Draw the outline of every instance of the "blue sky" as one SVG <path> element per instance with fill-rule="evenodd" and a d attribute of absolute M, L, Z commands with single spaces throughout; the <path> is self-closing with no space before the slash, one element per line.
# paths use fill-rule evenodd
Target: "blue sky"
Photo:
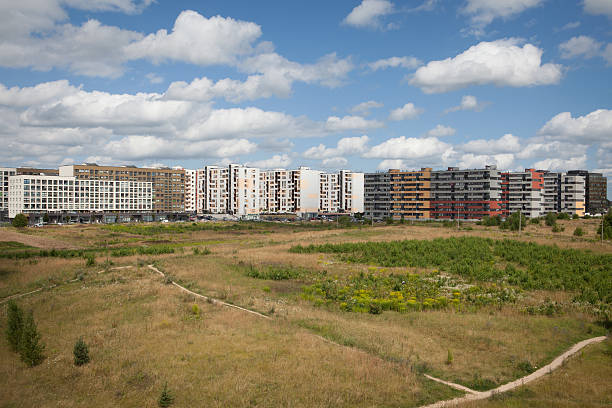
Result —
<path fill-rule="evenodd" d="M 0 165 L 56 166 L 63 163 L 96 162 L 100 164 L 179 165 L 188 168 L 231 162 L 248 163 L 262 167 L 294 167 L 305 165 L 321 169 L 347 168 L 365 171 L 399 168 L 462 166 L 472 168 L 494 163 L 505 170 L 532 167 L 551 170 L 596 169 L 612 177 L 612 0 L 557 1 L 551 0 L 433 0 L 277 1 L 23 0 L 18 2 L 0 1 L 0 140 L 6 147 L 0 154 Z"/>

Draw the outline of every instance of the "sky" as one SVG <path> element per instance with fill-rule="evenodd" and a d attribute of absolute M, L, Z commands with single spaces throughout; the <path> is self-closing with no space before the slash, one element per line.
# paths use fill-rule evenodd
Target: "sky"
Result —
<path fill-rule="evenodd" d="M 266 168 L 293 168 L 303 166 L 332 171 L 342 168 L 368 172 L 396 168 L 445 167 L 479 168 L 492 163 L 505 170 L 540 169 L 551 170 L 586 169 L 602 172 L 612 180 L 612 0 L 348 0 L 324 1 L 180 0 L 0 0 L 0 144 L 0 166 L 45 166 L 89 162 L 118 165 L 201 167 L 214 164 L 241 163 Z"/>

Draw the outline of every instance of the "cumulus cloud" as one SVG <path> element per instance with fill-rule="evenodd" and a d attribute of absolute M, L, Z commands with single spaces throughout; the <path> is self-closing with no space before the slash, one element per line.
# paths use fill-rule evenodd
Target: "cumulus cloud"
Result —
<path fill-rule="evenodd" d="M 348 160 L 346 158 L 340 157 L 335 157 L 331 158 L 323 159 L 321 163 L 324 168 L 331 169 L 340 169 L 344 167 L 348 164 Z"/>
<path fill-rule="evenodd" d="M 456 106 L 447 109 L 443 112 L 446 113 L 460 111 L 481 111 L 486 105 L 486 103 L 480 103 L 475 96 L 468 95 L 463 96 L 460 104 Z"/>
<path fill-rule="evenodd" d="M 437 137 L 435 138 L 451 136 L 455 134 L 457 130 L 449 126 L 445 126 L 440 124 L 437 125 L 432 129 L 426 132 L 426 135 L 430 137 Z"/>
<path fill-rule="evenodd" d="M 471 23 L 477 27 L 484 27 L 491 23 L 494 19 L 499 18 L 507 19 L 515 16 L 530 8 L 538 6 L 542 4 L 544 0 L 498 0 L 494 1 L 488 0 L 467 0 L 467 1 L 461 12 L 471 17 Z"/>
<path fill-rule="evenodd" d="M 370 138 L 366 135 L 359 137 L 349 137 L 340 139 L 335 148 L 326 147 L 324 144 L 319 144 L 318 146 L 314 146 L 306 150 L 303 154 L 304 158 L 315 159 L 327 159 L 336 158 L 340 156 L 354 155 L 364 153 L 367 149 L 367 144 Z"/>
<path fill-rule="evenodd" d="M 369 151 L 364 154 L 364 157 L 369 158 L 400 159 L 418 159 L 436 157 L 448 157 L 453 151 L 452 146 L 434 137 L 417 138 L 401 136 L 396 138 L 391 138 L 379 144 L 372 147 Z"/>
<path fill-rule="evenodd" d="M 275 155 L 270 158 L 251 162 L 248 162 L 247 165 L 264 169 L 287 168 L 291 164 L 292 160 L 287 154 L 282 154 L 280 155 Z"/>
<path fill-rule="evenodd" d="M 560 81 L 562 74 L 562 66 L 550 63 L 542 64 L 541 58 L 543 51 L 532 44 L 524 44 L 521 48 L 519 40 L 513 38 L 488 42 L 481 42 L 455 57 L 437 61 L 432 61 L 417 70 L 410 80 L 410 84 L 420 87 L 425 93 L 441 93 L 476 85 L 493 84 L 499 86 L 510 86 L 517 87 L 556 84 Z"/>
<path fill-rule="evenodd" d="M 606 142 L 612 139 L 612 110 L 602 109 L 598 109 L 586 115 L 573 118 L 570 112 L 563 112 L 558 114 L 551 119 L 539 130 L 538 134 L 549 139 L 582 143 L 589 143 Z"/>
<path fill-rule="evenodd" d="M 581 35 L 581 36 L 574 37 L 558 46 L 561 52 L 561 57 L 566 59 L 578 57 L 587 58 L 592 58 L 600 54 L 602 45 L 603 44 L 588 36 Z"/>
<path fill-rule="evenodd" d="M 325 127 L 328 131 L 335 132 L 350 131 L 372 129 L 379 128 L 385 125 L 381 122 L 376 120 L 367 120 L 362 117 L 358 116 L 345 116 L 341 118 L 336 116 L 330 116 L 327 120 Z"/>
<path fill-rule="evenodd" d="M 149 80 L 150 83 L 154 84 L 158 84 L 163 82 L 164 78 L 154 73 L 149 73 L 144 76 Z"/>
<path fill-rule="evenodd" d="M 535 162 L 532 166 L 537 169 L 554 171 L 557 170 L 562 171 L 570 169 L 578 169 L 586 167 L 587 155 L 580 156 L 574 157 L 567 159 L 550 158 Z"/>
<path fill-rule="evenodd" d="M 367 101 L 354 106 L 350 109 L 350 112 L 356 114 L 364 116 L 368 116 L 370 113 L 370 109 L 380 108 L 384 106 L 384 104 L 376 101 Z"/>
<path fill-rule="evenodd" d="M 585 144 L 556 141 L 552 140 L 546 141 L 540 141 L 532 139 L 515 155 L 519 159 L 531 159 L 540 157 L 553 157 L 559 159 L 568 159 L 575 156 L 586 154 L 589 145 Z"/>
<path fill-rule="evenodd" d="M 398 121 L 404 120 L 413 119 L 417 118 L 420 114 L 424 112 L 424 109 L 416 107 L 413 103 L 408 103 L 403 106 L 399 108 L 392 110 L 389 116 L 389 120 Z"/>
<path fill-rule="evenodd" d="M 150 34 L 126 47 L 126 54 L 133 59 L 147 58 L 157 63 L 167 60 L 182 61 L 204 66 L 218 64 L 235 64 L 238 56 L 249 54 L 253 52 L 253 44 L 261 35 L 261 27 L 255 23 L 236 20 L 219 16 L 207 18 L 194 11 L 188 10 L 180 13 L 175 22 L 172 32 L 162 29 L 156 33 Z"/>
<path fill-rule="evenodd" d="M 374 62 L 368 64 L 369 68 L 374 71 L 390 68 L 396 68 L 398 67 L 410 69 L 415 68 L 422 65 L 422 61 L 414 57 L 403 56 L 405 57 L 392 57 L 378 60 Z"/>
<path fill-rule="evenodd" d="M 476 155 L 471 153 L 463 154 L 459 162 L 459 166 L 463 168 L 483 168 L 487 165 L 495 165 L 501 169 L 507 169 L 511 167 L 514 161 L 514 154 Z"/>
<path fill-rule="evenodd" d="M 521 148 L 521 143 L 519 138 L 511 134 L 506 134 L 498 139 L 491 139 L 487 140 L 483 139 L 472 140 L 462 145 L 460 150 L 470 153 L 493 154 L 518 152 Z"/>
<path fill-rule="evenodd" d="M 344 24 L 359 28 L 381 28 L 381 18 L 394 12 L 394 4 L 387 0 L 362 0 L 362 3 L 356 7 L 347 15 L 343 21 Z"/>
<path fill-rule="evenodd" d="M 587 13 L 597 15 L 604 15 L 611 19 L 612 19 L 612 3 L 608 0 L 584 0 L 584 11 Z"/>
<path fill-rule="evenodd" d="M 409 167 L 407 163 L 403 160 L 399 159 L 385 159 L 378 164 L 377 169 L 379 170 L 400 169 L 405 169 Z"/>

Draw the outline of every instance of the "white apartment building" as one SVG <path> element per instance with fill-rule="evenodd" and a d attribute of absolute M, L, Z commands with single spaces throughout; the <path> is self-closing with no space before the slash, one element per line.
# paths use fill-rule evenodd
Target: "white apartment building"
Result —
<path fill-rule="evenodd" d="M 339 184 L 340 175 L 333 173 L 320 173 L 320 199 L 319 210 L 323 213 L 336 213 L 340 212 L 340 182 Z"/>
<path fill-rule="evenodd" d="M 228 190 L 229 178 L 229 167 L 209 166 L 205 166 L 202 173 L 202 192 L 203 196 L 202 207 L 204 213 L 217 214 L 224 214 L 228 213 L 229 189 Z"/>
<path fill-rule="evenodd" d="M 205 189 L 206 169 L 196 169 L 196 198 L 197 202 L 196 209 L 196 213 L 201 214 L 203 213 L 205 202 Z"/>
<path fill-rule="evenodd" d="M 566 173 L 561 173 L 560 178 L 560 205 L 559 212 L 567 213 L 572 215 L 576 214 L 580 216 L 584 216 L 585 210 L 585 189 L 586 191 L 585 177 L 576 175 L 569 175 Z"/>
<path fill-rule="evenodd" d="M 229 164 L 229 198 L 228 205 L 229 213 L 239 216 L 252 215 L 256 215 L 260 213 L 260 172 L 259 168 L 246 167 L 238 164 Z"/>
<path fill-rule="evenodd" d="M 542 203 L 542 210 L 543 214 L 552 213 L 558 212 L 559 208 L 559 187 L 560 189 L 559 181 L 560 173 L 546 172 L 543 175 L 544 184 L 543 182 Z"/>
<path fill-rule="evenodd" d="M 199 212 L 200 205 L 198 193 L 198 171 L 194 170 L 184 169 L 185 173 L 185 212 L 190 213 L 194 213 Z"/>
<path fill-rule="evenodd" d="M 152 211 L 153 203 L 152 182 L 88 180 L 78 180 L 74 177 L 34 175 L 9 176 L 9 219 L 20 213 L 37 213 L 70 211 L 75 212 L 115 211 L 126 212 L 139 212 Z"/>
<path fill-rule="evenodd" d="M 296 170 L 291 171 L 293 191 L 293 211 L 299 215 L 306 213 L 316 213 L 319 211 L 320 197 L 321 191 L 320 186 L 321 172 L 307 167 L 301 167 Z"/>
<path fill-rule="evenodd" d="M 260 208 L 263 213 L 290 213 L 294 212 L 294 184 L 292 171 L 283 169 L 276 169 L 274 170 L 265 170 L 260 172 Z"/>
<path fill-rule="evenodd" d="M 544 191 L 543 187 L 544 183 L 543 174 L 532 169 L 527 169 L 522 172 L 513 172 L 508 174 L 508 209 L 511 214 L 519 211 L 526 216 L 532 218 L 536 218 L 545 214 L 544 207 Z"/>
<path fill-rule="evenodd" d="M 9 193 L 9 177 L 16 175 L 17 168 L 8 168 L 0 167 L 0 212 L 8 211 Z"/>
<path fill-rule="evenodd" d="M 340 192 L 339 202 L 341 210 L 351 213 L 351 214 L 364 212 L 364 197 L 365 193 L 364 188 L 364 173 L 358 173 L 345 170 L 341 170 L 339 174 Z"/>

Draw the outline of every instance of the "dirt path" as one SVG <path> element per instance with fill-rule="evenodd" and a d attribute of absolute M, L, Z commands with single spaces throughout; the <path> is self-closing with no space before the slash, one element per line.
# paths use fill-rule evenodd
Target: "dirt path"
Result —
<path fill-rule="evenodd" d="M 543 376 L 562 366 L 563 362 L 571 356 L 575 354 L 583 348 L 591 344 L 598 343 L 606 340 L 607 336 L 601 336 L 582 341 L 574 345 L 568 350 L 556 358 L 549 364 L 526 376 L 488 391 L 482 392 L 475 391 L 461 385 L 442 380 L 426 375 L 427 378 L 447 385 L 453 388 L 461 390 L 470 394 L 468 395 L 450 400 L 436 402 L 436 403 L 420 407 L 421 408 L 438 408 L 458 405 L 465 402 L 486 399 L 496 394 L 506 392 L 526 384 Z"/>
<path fill-rule="evenodd" d="M 4 229 L 0 229 L 0 241 L 10 241 L 17 242 L 34 247 L 46 249 L 64 249 L 75 248 L 72 245 L 57 239 L 21 233 L 9 230 L 2 228 Z"/>
<path fill-rule="evenodd" d="M 248 309 L 235 305 L 221 301 L 221 300 L 202 295 L 192 291 L 172 281 L 171 283 L 183 291 L 192 295 L 196 297 L 201 298 L 214 304 L 217 304 L 237 309 L 242 311 L 247 312 L 266 319 L 270 319 L 270 317 L 255 311 Z M 164 277 L 167 276 L 153 265 L 152 265 L 148 265 L 148 268 Z"/>

